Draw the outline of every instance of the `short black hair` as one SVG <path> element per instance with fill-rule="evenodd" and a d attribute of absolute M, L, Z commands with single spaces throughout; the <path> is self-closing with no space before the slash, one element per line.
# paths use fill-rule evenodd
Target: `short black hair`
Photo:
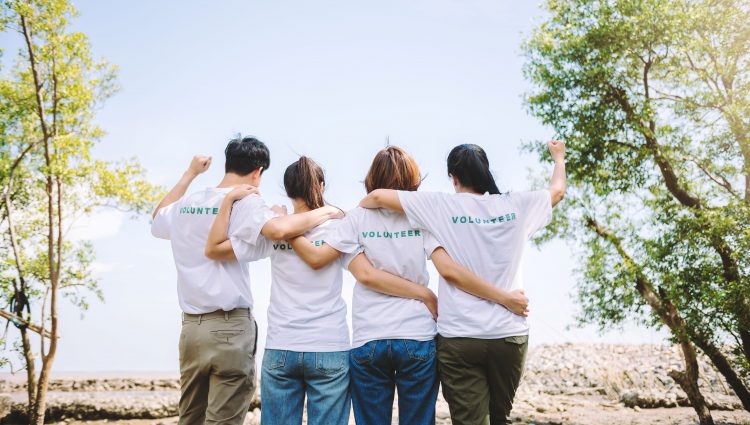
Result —
<path fill-rule="evenodd" d="M 245 137 L 238 137 L 230 140 L 225 149 L 225 173 L 232 173 L 244 176 L 249 174 L 257 169 L 262 167 L 262 172 L 268 169 L 270 165 L 270 154 L 269 150 L 265 144 L 254 137 L 247 136 Z"/>

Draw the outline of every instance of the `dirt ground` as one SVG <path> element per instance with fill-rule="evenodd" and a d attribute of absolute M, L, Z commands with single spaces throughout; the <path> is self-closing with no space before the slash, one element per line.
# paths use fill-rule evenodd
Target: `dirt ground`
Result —
<path fill-rule="evenodd" d="M 522 408 L 514 412 L 514 424 L 557 425 L 598 425 L 605 424 L 612 425 L 616 424 L 629 425 L 685 425 L 698 423 L 694 411 L 690 408 L 664 408 L 636 410 L 615 405 L 609 406 L 594 406 L 582 404 L 573 406 L 565 406 L 564 411 L 550 412 L 532 412 Z M 106 424 L 127 425 L 177 425 L 177 417 L 160 419 L 148 420 L 108 420 L 83 422 L 73 421 L 60 423 L 56 425 L 102 425 Z M 716 411 L 712 414 L 717 425 L 750 425 L 750 413 L 742 411 Z M 439 420 L 437 424 L 450 424 L 449 420 Z M 249 417 L 247 423 L 254 423 Z M 393 424 L 399 423 L 395 417 Z M 349 424 L 355 424 L 352 418 Z"/>

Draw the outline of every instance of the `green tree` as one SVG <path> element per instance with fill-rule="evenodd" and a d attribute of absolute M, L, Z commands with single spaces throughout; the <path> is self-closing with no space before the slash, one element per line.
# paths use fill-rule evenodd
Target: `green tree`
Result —
<path fill-rule="evenodd" d="M 563 237 L 580 251 L 578 298 L 582 306 L 579 322 L 607 328 L 634 317 L 653 327 L 667 327 L 685 356 L 685 370 L 669 374 L 685 391 L 704 425 L 713 421 L 698 387 L 699 372 L 695 347 L 706 354 L 739 397 L 745 409 L 750 411 L 748 377 L 750 350 L 750 158 L 750 0 L 546 0 L 546 19 L 536 28 L 525 43 L 526 76 L 534 85 L 526 100 L 531 113 L 556 130 L 568 143 L 568 168 L 572 187 L 564 210 L 544 238 Z"/>
<path fill-rule="evenodd" d="M 87 37 L 68 28 L 76 12 L 68 0 L 10 0 L 1 2 L 0 29 L 6 35 L 14 34 L 21 45 L 14 68 L 0 75 L 0 294 L 8 308 L 0 309 L 0 315 L 18 327 L 20 335 L 19 349 L 27 375 L 29 422 L 42 425 L 45 416 L 47 388 L 59 341 L 58 307 L 61 298 L 67 298 L 85 310 L 88 296 L 102 297 L 91 271 L 93 252 L 90 243 L 70 240 L 66 234 L 75 220 L 102 207 L 114 207 L 139 213 L 145 212 L 157 201 L 160 189 L 146 182 L 142 169 L 134 159 L 115 163 L 92 158 L 91 149 L 104 133 L 94 122 L 94 111 L 117 90 L 114 66 L 92 58 Z M 39 334 L 39 345 L 32 344 L 32 334 Z"/>

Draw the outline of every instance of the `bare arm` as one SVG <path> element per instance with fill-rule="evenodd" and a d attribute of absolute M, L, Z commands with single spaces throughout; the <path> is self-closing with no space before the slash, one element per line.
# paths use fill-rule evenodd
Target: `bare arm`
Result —
<path fill-rule="evenodd" d="M 338 208 L 331 206 L 326 206 L 307 212 L 288 215 L 274 218 L 268 221 L 262 228 L 261 232 L 268 240 L 284 240 L 299 236 L 318 225 L 330 219 L 340 217 L 342 213 Z"/>
<path fill-rule="evenodd" d="M 237 200 L 252 193 L 257 193 L 258 190 L 248 185 L 243 185 L 231 191 L 223 200 L 209 232 L 204 251 L 205 256 L 213 260 L 226 261 L 237 260 L 231 243 L 228 237 L 228 233 L 231 211 L 233 203 Z"/>
<path fill-rule="evenodd" d="M 453 285 L 462 290 L 476 296 L 504 306 L 513 313 L 523 316 L 528 316 L 528 299 L 524 294 L 523 290 L 518 290 L 509 292 L 494 286 L 485 280 L 454 261 L 444 248 L 440 247 L 435 250 L 431 255 L 431 259 L 441 276 Z"/>
<path fill-rule="evenodd" d="M 390 189 L 376 189 L 368 194 L 360 203 L 360 207 L 373 209 L 376 208 L 385 208 L 400 213 L 404 213 L 397 191 Z"/>
<path fill-rule="evenodd" d="M 315 270 L 321 269 L 340 257 L 341 253 L 327 244 L 319 246 L 315 246 L 304 236 L 299 236 L 289 240 L 296 254 L 309 266 Z"/>
<path fill-rule="evenodd" d="M 436 320 L 437 316 L 437 298 L 433 292 L 428 288 L 381 270 L 375 268 L 364 253 L 359 253 L 349 265 L 349 270 L 360 283 L 375 291 L 385 294 L 403 298 L 414 299 L 423 302 Z"/>
<path fill-rule="evenodd" d="M 549 188 L 548 189 L 551 195 L 552 203 L 552 207 L 555 207 L 563 198 L 566 191 L 565 151 L 565 144 L 561 141 L 554 140 L 549 142 L 548 147 L 555 164 Z"/>
<path fill-rule="evenodd" d="M 158 204 L 152 215 L 152 219 L 155 218 L 159 210 L 175 202 L 183 197 L 193 180 L 200 174 L 206 171 L 210 166 L 212 160 L 210 156 L 194 156 L 191 161 L 191 163 L 180 179 L 176 184 L 165 196 Z"/>

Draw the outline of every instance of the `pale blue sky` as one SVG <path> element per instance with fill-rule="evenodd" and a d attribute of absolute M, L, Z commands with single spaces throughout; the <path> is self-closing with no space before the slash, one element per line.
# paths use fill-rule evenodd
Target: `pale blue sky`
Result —
<path fill-rule="evenodd" d="M 522 142 L 548 139 L 553 134 L 525 112 L 521 95 L 528 87 L 522 76 L 521 41 L 543 14 L 534 2 L 472 0 L 284 1 L 74 2 L 81 13 L 73 27 L 90 35 L 94 53 L 119 66 L 122 91 L 105 104 L 97 119 L 107 133 L 95 153 L 106 160 L 138 156 L 153 182 L 171 187 L 195 153 L 214 155 L 214 167 L 196 181 L 194 189 L 216 184 L 222 176 L 224 143 L 236 132 L 255 135 L 268 144 L 273 157 L 261 189 L 268 203 L 287 203 L 281 184 L 282 170 L 300 154 L 307 154 L 323 165 L 327 174 L 328 200 L 348 210 L 365 194 L 361 182 L 374 153 L 385 145 L 385 138 L 413 153 L 426 177 L 422 190 L 451 191 L 444 164 L 448 151 L 456 144 L 470 142 L 485 147 L 501 191 L 529 189 L 529 171 L 550 168 L 518 150 Z M 126 215 L 104 210 L 79 227 L 79 237 L 95 237 L 98 271 L 107 303 L 95 303 L 82 321 L 76 310 L 65 304 L 61 318 L 63 335 L 56 365 L 57 371 L 176 371 L 180 313 L 176 300 L 175 272 L 168 243 L 151 237 L 147 218 L 132 220 Z M 532 301 L 532 344 L 573 341 L 659 342 L 661 338 L 652 332 L 635 328 L 600 336 L 592 329 L 565 330 L 573 321 L 574 260 L 565 244 L 556 241 L 540 250 L 530 249 L 525 262 L 526 290 Z M 270 278 L 267 260 L 250 266 L 262 345 L 264 338 Z M 346 274 L 344 297 L 349 301 L 353 280 Z M 13 45 L 5 33 L 0 47 Z"/>

